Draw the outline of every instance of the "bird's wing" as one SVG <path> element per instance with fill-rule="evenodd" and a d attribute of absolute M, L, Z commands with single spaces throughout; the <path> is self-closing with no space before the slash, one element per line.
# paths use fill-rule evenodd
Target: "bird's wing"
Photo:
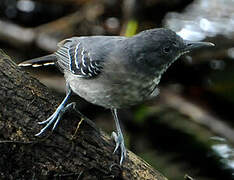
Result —
<path fill-rule="evenodd" d="M 62 41 L 58 44 L 59 49 L 55 52 L 55 56 L 56 54 L 58 60 L 57 61 L 58 66 L 63 70 L 66 70 L 71 72 L 75 75 L 79 77 L 90 78 L 97 76 L 101 71 L 102 67 L 102 60 L 97 58 L 90 52 L 91 50 L 86 47 L 85 48 L 84 42 L 82 42 L 81 38 L 69 38 L 71 39 L 66 39 Z"/>

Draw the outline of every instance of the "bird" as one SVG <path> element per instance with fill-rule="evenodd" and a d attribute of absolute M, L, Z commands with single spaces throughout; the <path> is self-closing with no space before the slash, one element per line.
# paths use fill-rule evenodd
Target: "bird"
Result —
<path fill-rule="evenodd" d="M 111 110 L 115 122 L 117 133 L 112 131 L 112 136 L 115 142 L 115 147 L 113 153 L 120 151 L 120 166 L 126 158 L 127 154 L 124 142 L 124 137 L 121 129 L 117 112 L 120 109 L 141 103 L 158 95 L 160 91 L 158 87 L 161 77 L 166 71 L 179 57 L 196 49 L 214 46 L 212 42 L 197 42 L 185 40 L 172 30 L 164 28 L 156 28 L 143 31 L 131 37 L 117 36 L 85 36 L 68 38 L 58 43 L 57 49 L 54 53 L 22 62 L 18 66 L 28 66 L 37 67 L 51 65 L 58 67 L 64 75 L 66 82 L 66 96 L 51 116 L 47 119 L 38 123 L 46 125 L 34 136 L 40 136 L 51 126 L 54 131 L 65 111 L 73 107 L 73 103 L 67 104 L 70 97 L 73 92 L 92 104 L 98 105 Z"/>

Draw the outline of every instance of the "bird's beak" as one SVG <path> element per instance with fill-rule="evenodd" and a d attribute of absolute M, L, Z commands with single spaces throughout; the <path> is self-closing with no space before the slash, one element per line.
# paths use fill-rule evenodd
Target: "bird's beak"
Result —
<path fill-rule="evenodd" d="M 183 50 L 184 52 L 191 51 L 195 49 L 207 47 L 211 47 L 216 45 L 210 42 L 199 42 L 184 40 L 185 48 Z"/>

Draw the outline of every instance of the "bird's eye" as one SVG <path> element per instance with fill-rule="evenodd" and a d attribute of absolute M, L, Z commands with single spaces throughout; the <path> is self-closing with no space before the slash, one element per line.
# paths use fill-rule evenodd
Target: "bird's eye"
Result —
<path fill-rule="evenodd" d="M 167 46 L 163 48 L 163 52 L 166 54 L 168 54 L 170 52 L 170 48 L 171 47 Z"/>

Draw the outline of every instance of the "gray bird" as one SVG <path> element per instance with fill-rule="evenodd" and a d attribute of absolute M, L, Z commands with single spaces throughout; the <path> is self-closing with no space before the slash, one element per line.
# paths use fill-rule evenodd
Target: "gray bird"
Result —
<path fill-rule="evenodd" d="M 62 41 L 58 44 L 58 48 L 56 52 L 52 54 L 20 63 L 19 66 L 30 66 L 35 67 L 55 64 L 64 74 L 66 81 L 66 96 L 54 113 L 46 120 L 38 124 L 46 124 L 36 136 L 41 135 L 47 128 L 53 124 L 52 131 L 56 127 L 64 112 L 73 106 L 73 103 L 68 104 L 68 100 L 73 92 L 89 102 L 112 110 L 117 130 L 117 134 L 113 131 L 112 136 L 116 143 L 114 154 L 120 147 L 120 166 L 126 156 L 126 152 L 123 135 L 120 126 L 117 114 L 117 109 L 131 106 L 158 95 L 159 94 L 158 85 L 162 75 L 168 68 L 175 61 L 182 55 L 198 48 L 205 47 L 214 46 L 214 44 L 207 42 L 193 42 L 184 40 L 174 32 L 168 29 L 161 28 L 159 29 L 152 29 L 144 31 L 132 37 L 110 36 L 99 36 L 73 37 Z"/>

